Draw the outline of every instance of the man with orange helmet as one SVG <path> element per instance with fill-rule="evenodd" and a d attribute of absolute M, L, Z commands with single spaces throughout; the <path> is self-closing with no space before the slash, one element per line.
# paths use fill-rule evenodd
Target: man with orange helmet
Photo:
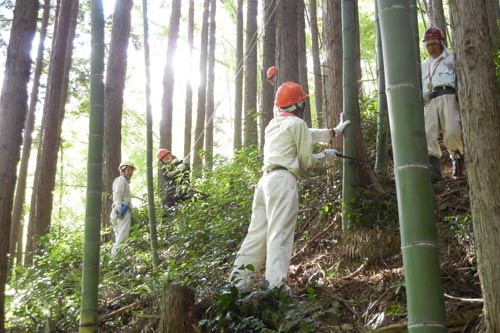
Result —
<path fill-rule="evenodd" d="M 341 131 L 338 133 L 336 131 L 335 129 L 325 129 L 309 128 L 312 138 L 313 143 L 325 143 L 327 144 L 331 142 L 337 133 L 338 135 L 340 133 L 344 130 L 338 127 L 336 129 Z M 266 75 L 267 80 L 275 89 L 276 81 L 277 70 L 275 66 L 272 66 L 268 68 Z M 274 117 L 278 116 L 279 108 L 275 105 L 273 109 Z M 338 123 L 343 123 L 343 114 L 341 114 L 340 122 Z"/>
<path fill-rule="evenodd" d="M 275 66 L 270 66 L 272 67 L 269 67 L 266 74 L 267 80 L 274 88 L 276 84 L 276 75 L 277 71 Z"/>
<path fill-rule="evenodd" d="M 461 128 L 461 123 L 456 94 L 456 77 L 453 57 L 445 46 L 442 33 L 438 27 L 430 27 L 425 33 L 422 41 L 425 45 L 429 56 L 421 65 L 422 79 L 422 87 L 425 105 L 424 109 L 427 144 L 431 169 L 431 178 L 433 182 L 441 179 L 441 170 L 440 161 L 442 154 L 438 139 L 441 132 L 443 136 L 443 142 L 449 153 L 453 163 L 452 177 L 456 179 L 462 177 L 464 173 L 464 151 Z"/>
<path fill-rule="evenodd" d="M 158 150 L 157 157 L 162 166 L 161 165 L 162 174 L 166 182 L 165 194 L 165 198 L 163 202 L 163 205 L 168 208 L 174 206 L 177 201 L 185 200 L 189 197 L 188 190 L 190 169 L 188 164 L 180 160 L 167 149 L 163 148 Z"/>
<path fill-rule="evenodd" d="M 286 279 L 293 246 L 294 231 L 298 213 L 299 199 L 297 184 L 300 169 L 308 168 L 318 163 L 335 159 L 338 153 L 333 149 L 326 149 L 318 154 L 313 154 L 313 143 L 311 134 L 306 124 L 300 117 L 305 105 L 305 100 L 308 96 L 297 83 L 288 81 L 282 84 L 278 89 L 276 93 L 275 103 L 279 110 L 278 116 L 271 120 L 265 130 L 265 139 L 263 165 L 263 175 L 257 185 L 253 200 L 251 221 L 248 229 L 248 233 L 239 250 L 231 274 L 231 281 L 241 290 L 248 290 L 252 285 L 255 274 L 265 262 L 265 278 L 271 288 L 278 287 L 284 284 Z M 339 124 L 338 133 L 342 133 L 344 128 L 349 125 L 349 121 Z M 252 265 L 255 269 L 249 270 L 247 265 Z"/>
<path fill-rule="evenodd" d="M 131 222 L 131 212 L 132 206 L 131 202 L 130 181 L 136 168 L 132 162 L 126 161 L 120 163 L 118 170 L 120 174 L 114 181 L 112 186 L 113 192 L 113 202 L 110 220 L 115 236 L 115 240 L 111 250 L 111 257 L 115 256 L 119 246 L 129 235 Z"/>

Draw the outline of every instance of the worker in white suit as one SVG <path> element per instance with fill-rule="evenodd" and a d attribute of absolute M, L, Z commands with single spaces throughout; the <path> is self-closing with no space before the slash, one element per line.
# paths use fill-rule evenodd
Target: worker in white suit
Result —
<path fill-rule="evenodd" d="M 299 200 L 297 181 L 299 170 L 310 167 L 317 163 L 335 159 L 339 153 L 333 149 L 326 149 L 318 154 L 313 154 L 313 143 L 311 133 L 306 124 L 301 118 L 305 105 L 305 100 L 308 96 L 297 83 L 288 81 L 281 85 L 276 92 L 275 103 L 279 110 L 278 116 L 271 120 L 265 130 L 265 137 L 263 174 L 256 187 L 252 208 L 252 214 L 247 236 L 244 240 L 238 253 L 231 274 L 231 280 L 241 291 L 245 291 L 252 287 L 255 274 L 265 262 L 265 278 L 268 282 L 270 288 L 280 287 L 285 284 L 293 246 L 294 232 L 298 214 Z M 333 132 L 341 134 L 350 121 L 345 121 L 338 125 Z M 254 266 L 253 270 L 248 268 Z"/>
<path fill-rule="evenodd" d="M 112 258 L 116 255 L 119 245 L 129 237 L 131 222 L 132 213 L 131 215 L 132 206 L 131 201 L 130 180 L 136 168 L 134 164 L 128 161 L 120 163 L 119 169 L 120 175 L 114 180 L 112 188 L 113 188 L 113 204 L 110 217 L 113 230 L 114 230 L 115 240 L 112 246 L 111 253 Z"/>

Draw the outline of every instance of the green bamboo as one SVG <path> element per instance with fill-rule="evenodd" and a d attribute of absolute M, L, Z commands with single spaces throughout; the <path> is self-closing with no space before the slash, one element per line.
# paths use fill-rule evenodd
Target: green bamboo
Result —
<path fill-rule="evenodd" d="M 375 1 L 376 40 L 377 64 L 378 99 L 377 135 L 376 140 L 376 150 L 375 171 L 380 180 L 386 180 L 387 176 L 388 142 L 388 136 L 389 126 L 387 104 L 384 69 L 383 54 L 378 14 L 378 8 L 377 1 Z"/>
<path fill-rule="evenodd" d="M 100 235 L 100 221 L 102 186 L 103 134 L 104 106 L 104 85 L 103 81 L 104 63 L 104 20 L 102 0 L 91 0 L 91 60 L 89 132 L 89 146 L 88 150 L 86 208 L 85 217 L 85 232 L 82 280 L 82 294 L 80 322 L 80 332 L 85 333 L 98 331 L 97 321 L 98 317 L 98 289 L 99 267 Z"/>
<path fill-rule="evenodd" d="M 422 101 L 419 83 L 420 79 L 415 65 L 417 61 L 417 50 L 414 41 L 411 15 L 414 15 L 407 1 L 391 0 L 379 0 L 379 16 L 385 69 L 386 87 L 394 157 L 394 170 L 396 182 L 402 251 L 405 275 L 408 315 L 408 329 L 410 333 L 434 333 L 447 332 L 443 292 L 438 254 L 437 235 L 434 212 L 434 205 L 428 165 Z"/>
<path fill-rule="evenodd" d="M 152 109 L 150 99 L 151 94 L 150 83 L 150 52 L 148 38 L 148 26 L 147 0 L 142 0 L 143 12 L 143 30 L 144 46 L 145 68 L 146 81 L 145 85 L 146 99 L 147 136 L 147 147 L 146 151 L 147 163 L 146 169 L 147 175 L 148 199 L 148 212 L 150 232 L 150 241 L 152 254 L 153 264 L 155 268 L 159 266 L 159 261 L 157 239 L 157 228 L 155 212 L 154 191 L 153 168 L 153 157 L 152 149 L 153 151 Z"/>
<path fill-rule="evenodd" d="M 343 153 L 348 156 L 357 157 L 358 153 L 356 141 L 356 131 L 359 127 L 359 110 L 357 90 L 356 63 L 355 48 L 354 41 L 356 40 L 355 35 L 355 0 L 342 0 L 341 4 L 342 26 L 343 68 L 343 106 L 344 120 L 351 120 L 351 125 L 346 128 L 343 137 Z M 353 219 L 353 205 L 356 195 L 356 189 L 358 182 L 358 174 L 355 160 L 351 159 L 343 159 L 343 183 L 342 187 L 343 193 L 342 228 L 345 230 L 351 226 Z"/>

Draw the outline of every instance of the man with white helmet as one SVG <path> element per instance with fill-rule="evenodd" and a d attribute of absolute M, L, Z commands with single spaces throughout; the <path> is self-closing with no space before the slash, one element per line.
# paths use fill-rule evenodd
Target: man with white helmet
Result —
<path fill-rule="evenodd" d="M 132 206 L 131 202 L 130 181 L 136 168 L 132 162 L 125 161 L 120 164 L 119 168 L 120 175 L 113 181 L 113 204 L 110 217 L 115 236 L 115 240 L 111 250 L 111 257 L 115 256 L 119 246 L 129 235 L 131 222 L 131 212 Z"/>
<path fill-rule="evenodd" d="M 279 109 L 279 115 L 271 120 L 265 130 L 265 137 L 263 174 L 256 187 L 252 208 L 252 215 L 247 235 L 238 252 L 231 275 L 231 280 L 242 291 L 248 290 L 252 285 L 255 274 L 265 262 L 265 278 L 268 282 L 270 288 L 278 287 L 284 284 L 286 279 L 293 246 L 294 232 L 298 212 L 299 200 L 297 181 L 299 170 L 310 167 L 316 163 L 335 159 L 338 153 L 333 149 L 327 149 L 318 154 L 313 154 L 313 141 L 307 125 L 301 118 L 302 113 L 305 106 L 305 100 L 308 96 L 297 83 L 288 81 L 281 85 L 276 92 L 275 104 Z M 340 124 L 335 132 L 342 133 L 349 121 Z M 251 264 L 256 270 L 245 269 Z"/>
<path fill-rule="evenodd" d="M 456 78 L 454 61 L 453 57 L 445 46 L 442 33 L 438 27 L 432 27 L 426 30 L 422 41 L 425 45 L 429 56 L 422 64 L 421 68 L 422 76 L 422 86 L 425 105 L 424 108 L 426 137 L 431 170 L 431 181 L 437 181 L 441 179 L 440 160 L 442 154 L 438 139 L 441 132 L 443 136 L 443 142 L 449 153 L 453 163 L 452 177 L 456 179 L 464 176 L 464 151 L 461 128 L 461 123 L 456 94 Z"/>

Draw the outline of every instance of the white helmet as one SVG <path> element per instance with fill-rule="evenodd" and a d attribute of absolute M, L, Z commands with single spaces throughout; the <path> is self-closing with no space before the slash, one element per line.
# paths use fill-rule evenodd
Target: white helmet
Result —
<path fill-rule="evenodd" d="M 121 171 L 125 170 L 127 167 L 131 167 L 134 170 L 136 170 L 136 167 L 132 162 L 128 161 L 125 161 L 121 162 L 118 169 Z"/>

